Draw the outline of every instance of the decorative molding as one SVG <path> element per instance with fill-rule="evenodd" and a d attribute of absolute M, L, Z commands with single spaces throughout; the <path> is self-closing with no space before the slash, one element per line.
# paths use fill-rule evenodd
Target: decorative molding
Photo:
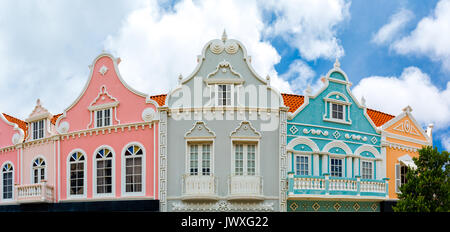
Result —
<path fill-rule="evenodd" d="M 400 132 L 409 133 L 418 136 L 420 136 L 419 132 L 417 130 L 414 126 L 415 125 L 411 125 L 411 123 L 407 118 L 406 120 L 401 123 L 392 129 Z"/>
<path fill-rule="evenodd" d="M 186 133 L 184 137 L 187 138 L 213 138 L 216 136 L 214 132 L 209 129 L 203 121 L 197 121 L 191 129 Z"/>
<path fill-rule="evenodd" d="M 172 210 L 175 211 L 207 211 L 205 212 L 212 211 L 226 212 L 235 211 L 263 211 L 267 212 L 274 211 L 274 203 L 265 202 L 251 203 L 243 203 L 233 202 L 222 200 L 212 203 L 203 203 L 205 202 L 198 203 L 176 202 L 172 203 Z"/>
<path fill-rule="evenodd" d="M 37 99 L 36 105 L 32 112 L 26 120 L 25 118 L 25 122 L 27 122 L 27 123 L 43 119 L 51 118 L 52 115 L 51 114 L 48 110 L 41 105 L 41 103 L 40 99 Z"/>
<path fill-rule="evenodd" d="M 89 111 L 93 111 L 97 110 L 110 108 L 115 107 L 119 104 L 119 102 L 116 98 L 109 94 L 107 90 L 105 85 L 100 86 L 100 90 L 97 96 L 90 104 L 88 108 Z M 95 105 L 99 99 L 104 100 L 106 96 L 107 97 L 113 102 L 104 103 L 104 104 Z"/>
<path fill-rule="evenodd" d="M 261 138 L 261 134 L 253 127 L 249 121 L 242 121 L 238 127 L 232 132 L 231 131 L 230 137 L 233 138 Z"/>
<path fill-rule="evenodd" d="M 308 129 L 304 128 L 303 130 L 303 134 L 307 134 L 311 133 L 313 135 L 318 135 L 322 134 L 324 136 L 328 136 L 329 134 L 330 133 L 326 130 L 323 131 L 319 129 L 310 129 L 308 132 Z"/>
<path fill-rule="evenodd" d="M 240 84 L 244 83 L 244 79 L 242 77 L 240 73 L 236 72 L 228 61 L 224 60 L 216 66 L 216 70 L 208 74 L 206 80 L 205 78 L 205 83 L 210 84 L 220 83 L 229 84 Z M 221 75 L 221 76 L 225 75 L 228 71 L 235 77 L 233 78 L 224 77 L 216 78 L 214 77 Z"/>

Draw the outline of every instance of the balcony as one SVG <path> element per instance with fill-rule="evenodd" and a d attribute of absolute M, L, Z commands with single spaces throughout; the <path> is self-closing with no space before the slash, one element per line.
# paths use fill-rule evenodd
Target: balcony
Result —
<path fill-rule="evenodd" d="M 54 193 L 53 186 L 52 186 L 46 183 L 48 182 L 43 181 L 43 182 L 36 184 L 20 185 L 16 185 L 15 187 L 15 191 L 16 195 L 15 198 L 18 203 L 40 203 L 45 202 L 49 203 L 54 201 Z"/>
<path fill-rule="evenodd" d="M 306 198 L 311 199 L 316 198 L 353 199 L 361 199 L 380 200 L 388 198 L 388 181 L 387 177 L 382 180 L 366 180 L 359 177 L 353 178 L 332 177 L 327 174 L 323 176 L 298 176 L 291 173 L 288 176 L 288 183 L 289 187 L 288 194 L 288 198 Z"/>
<path fill-rule="evenodd" d="M 191 175 L 187 174 L 182 176 L 182 200 L 218 200 L 217 189 L 217 178 L 212 175 Z"/>
<path fill-rule="evenodd" d="M 228 199 L 233 200 L 263 200 L 263 181 L 261 176 L 255 176 L 245 175 L 247 176 L 239 175 L 233 175 L 229 177 L 229 195 Z"/>

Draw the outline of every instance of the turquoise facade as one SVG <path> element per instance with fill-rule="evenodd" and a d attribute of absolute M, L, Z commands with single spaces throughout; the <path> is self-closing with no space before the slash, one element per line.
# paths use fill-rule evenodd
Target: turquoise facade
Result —
<path fill-rule="evenodd" d="M 294 112 L 288 115 L 287 128 L 287 153 L 289 162 L 288 169 L 288 182 L 287 211 L 315 211 L 312 206 L 311 199 L 317 199 L 322 204 L 344 200 L 345 204 L 356 205 L 357 211 L 364 209 L 373 210 L 368 207 L 361 207 L 369 201 L 373 207 L 378 206 L 378 202 L 386 199 L 388 191 L 387 180 L 384 175 L 385 171 L 385 152 L 381 147 L 381 133 L 372 122 L 367 114 L 364 102 L 360 103 L 353 95 L 350 90 L 351 85 L 344 71 L 340 69 L 338 61 L 333 68 L 329 71 L 326 77 L 322 77 L 323 87 L 316 93 L 312 94 L 307 90 L 303 105 Z M 332 211 L 336 211 L 333 207 L 327 207 Z M 319 207 L 322 212 L 326 207 Z M 349 211 L 356 211 L 351 206 Z M 301 205 L 305 205 L 305 210 L 301 207 Z M 363 199 L 366 203 L 362 204 Z"/>

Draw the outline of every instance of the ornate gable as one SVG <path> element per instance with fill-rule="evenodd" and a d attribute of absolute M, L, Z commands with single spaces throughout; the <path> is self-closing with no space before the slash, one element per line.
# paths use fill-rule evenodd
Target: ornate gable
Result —
<path fill-rule="evenodd" d="M 52 116 L 50 112 L 45 108 L 41 105 L 41 103 L 40 99 L 37 99 L 36 105 L 32 112 L 27 119 L 25 119 L 26 122 L 30 122 L 46 118 L 50 118 Z"/>
<path fill-rule="evenodd" d="M 107 108 L 116 107 L 119 103 L 119 102 L 116 98 L 109 94 L 107 90 L 105 85 L 103 85 L 102 87 L 101 85 L 100 91 L 97 96 L 91 103 L 88 108 L 90 111 Z"/>
<path fill-rule="evenodd" d="M 205 124 L 203 121 L 199 121 L 194 124 L 194 126 L 185 134 L 185 138 L 213 138 L 215 137 L 215 133 L 210 130 Z"/>
<path fill-rule="evenodd" d="M 392 135 L 395 137 L 401 136 L 423 141 L 429 141 L 430 139 L 428 136 L 411 114 L 412 109 L 410 106 L 406 106 L 401 114 L 392 119 L 387 123 L 382 126 L 383 130 L 391 135 L 390 138 Z"/>
<path fill-rule="evenodd" d="M 239 73 L 235 71 L 229 62 L 225 60 L 224 60 L 218 64 L 215 71 L 214 71 L 209 74 L 208 73 L 207 79 L 204 81 L 209 84 L 216 83 L 237 84 L 242 84 L 244 81 L 242 77 Z"/>
<path fill-rule="evenodd" d="M 251 124 L 249 121 L 242 121 L 238 127 L 231 133 L 230 137 L 235 138 L 260 138 L 261 136 L 262 135 L 258 132 L 256 130 Z"/>

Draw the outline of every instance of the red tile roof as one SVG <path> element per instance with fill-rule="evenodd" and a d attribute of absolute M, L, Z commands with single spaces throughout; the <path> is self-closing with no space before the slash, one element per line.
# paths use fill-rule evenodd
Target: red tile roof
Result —
<path fill-rule="evenodd" d="M 304 96 L 301 95 L 289 94 L 282 93 L 283 101 L 284 99 L 284 103 L 288 108 L 289 106 L 289 112 L 293 113 L 294 112 L 304 103 Z M 395 117 L 395 116 L 379 111 L 367 108 L 367 113 L 375 125 L 376 126 L 378 127 L 384 124 Z"/>
<path fill-rule="evenodd" d="M 27 132 L 28 132 L 27 128 L 28 126 L 26 122 L 17 118 L 14 117 L 4 113 L 3 114 L 7 120 L 18 125 L 20 129 L 21 128 L 24 131 L 25 135 L 25 139 L 27 136 Z"/>
<path fill-rule="evenodd" d="M 384 124 L 395 117 L 395 116 L 382 112 L 375 110 L 367 108 L 367 113 L 377 127 L 378 127 Z"/>
<path fill-rule="evenodd" d="M 304 96 L 300 95 L 290 94 L 283 93 L 280 95 L 282 95 L 285 106 L 288 106 L 289 108 L 289 112 L 293 113 L 294 112 L 304 103 Z"/>
<path fill-rule="evenodd" d="M 165 101 L 167 94 L 162 94 L 158 95 L 150 96 L 150 100 L 151 99 L 155 101 L 160 105 L 158 106 L 162 106 L 165 105 Z"/>
<path fill-rule="evenodd" d="M 57 120 L 62 114 L 61 112 L 60 114 L 54 115 L 51 120 L 51 122 L 54 126 Z"/>

